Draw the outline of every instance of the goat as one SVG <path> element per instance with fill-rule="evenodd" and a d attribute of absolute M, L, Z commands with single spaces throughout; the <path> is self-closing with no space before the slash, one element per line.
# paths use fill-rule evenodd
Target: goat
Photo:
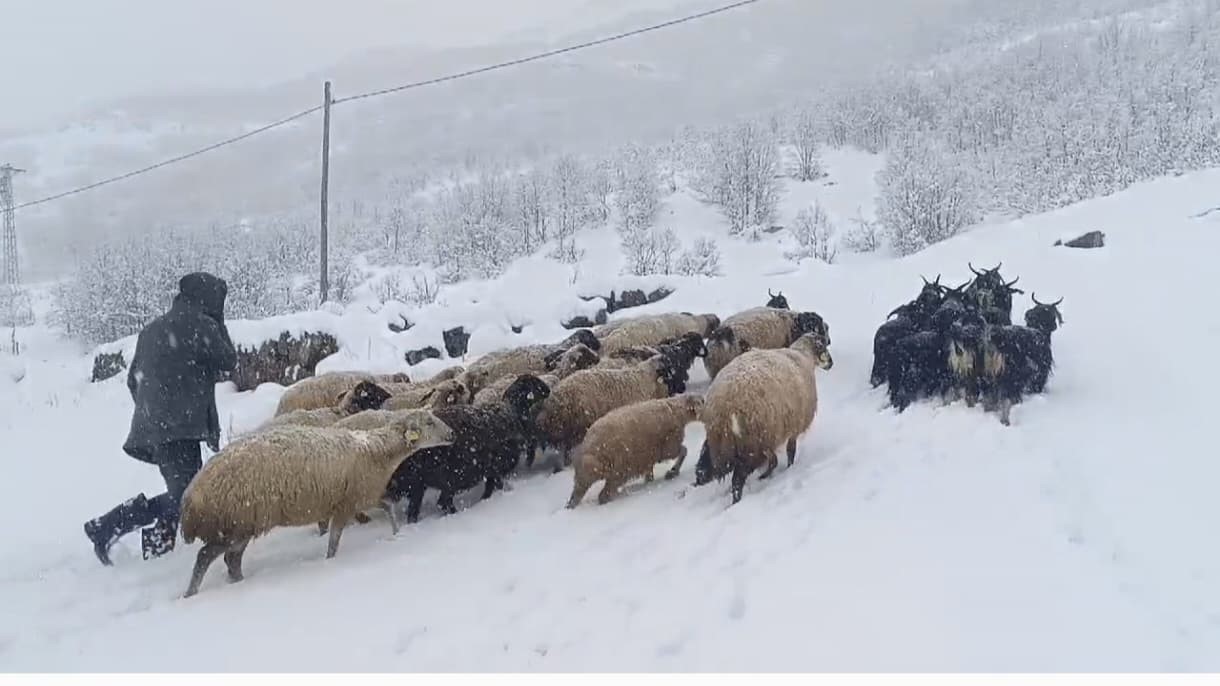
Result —
<path fill-rule="evenodd" d="M 995 326 L 1011 325 L 1012 293 L 1025 294 L 1023 290 L 1013 287 L 1019 281 L 1019 277 L 1009 282 L 1005 282 L 999 272 L 1002 262 L 993 268 L 980 271 L 976 269 L 968 261 L 968 267 L 976 275 L 966 290 L 966 300 L 975 306 L 989 324 Z"/>
<path fill-rule="evenodd" d="M 998 326 L 991 329 L 986 343 L 983 369 L 988 386 L 984 406 L 988 410 L 998 410 L 1002 425 L 1009 426 L 1012 405 L 1020 402 L 1024 393 L 1043 393 L 1054 364 L 1050 337 L 1064 321 L 1058 307 L 1063 298 L 1053 303 L 1041 303 L 1030 295 L 1036 305 L 1025 313 L 1026 326 Z"/>

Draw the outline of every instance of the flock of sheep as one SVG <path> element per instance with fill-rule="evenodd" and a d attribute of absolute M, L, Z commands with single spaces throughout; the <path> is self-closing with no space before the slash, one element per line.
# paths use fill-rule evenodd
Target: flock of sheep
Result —
<path fill-rule="evenodd" d="M 1064 321 L 1058 307 L 1064 299 L 1044 304 L 1031 294 L 1034 306 L 1024 313 L 1025 326 L 1011 324 L 1012 293 L 1024 293 L 1015 287 L 1017 279 L 1006 283 L 999 272 L 1001 265 L 980 271 L 968 264 L 975 277 L 954 289 L 940 284 L 940 276 L 930 283 L 926 278 L 917 298 L 893 310 L 875 334 L 871 382 L 874 387 L 887 383 L 890 403 L 900 412 L 921 397 L 940 397 L 948 402 L 963 397 L 972 408 L 982 396 L 985 411 L 998 411 L 1001 423 L 1009 426 L 1011 405 L 1018 403 L 1026 393 L 1043 393 L 1053 366 L 1051 336 Z"/>
<path fill-rule="evenodd" d="M 557 344 L 525 346 L 488 353 L 469 365 L 450 368 L 425 381 L 410 381 L 405 374 L 326 373 L 297 382 L 284 391 L 274 417 L 253 431 L 236 438 L 206 464 L 187 489 L 182 503 L 181 530 L 186 542 L 202 541 L 186 595 L 195 595 L 209 566 L 223 554 L 231 582 L 242 579 L 242 555 L 250 540 L 276 527 L 314 525 L 329 535 L 327 558 L 335 555 L 343 530 L 351 521 L 368 522 L 367 510 L 382 509 L 397 533 L 404 501 L 408 523 L 417 521 L 426 490 L 439 490 L 438 508 L 454 514 L 454 495 L 483 484 L 483 499 L 491 497 L 520 465 L 531 467 L 537 455 L 549 455 L 554 473 L 572 465 L 575 483 L 567 507 L 576 507 L 590 487 L 602 480 L 599 503 L 611 501 L 627 481 L 641 477 L 651 481 L 655 464 L 675 459 L 665 478 L 676 477 L 687 454 L 682 441 L 688 424 L 702 420 L 708 431 L 696 470 L 697 484 L 732 474 L 734 503 L 740 499 L 746 477 L 760 467 L 766 479 L 777 465 L 776 446 L 786 445 L 791 466 L 797 438 L 811 426 L 817 405 L 814 369 L 831 367 L 828 326 L 817 313 L 790 311 L 783 295 L 773 295 L 766 306 L 748 309 L 722 321 L 714 314 L 668 313 L 624 319 L 576 332 Z M 701 357 L 713 381 L 705 397 L 687 391 L 690 368 Z"/>
<path fill-rule="evenodd" d="M 275 527 L 315 525 L 329 535 L 327 557 L 334 557 L 344 528 L 353 520 L 366 524 L 369 509 L 382 509 L 397 533 L 404 502 L 407 523 L 417 522 L 426 490 L 439 490 L 438 508 L 452 515 L 455 495 L 483 484 L 482 498 L 490 498 L 516 469 L 532 467 L 537 455 L 548 455 L 555 473 L 572 466 L 573 488 L 566 507 L 577 507 L 593 484 L 604 481 L 597 502 L 614 500 L 626 482 L 639 478 L 652 481 L 656 464 L 674 461 L 664 478 L 677 477 L 687 455 L 683 440 L 688 424 L 701 421 L 707 433 L 695 469 L 695 486 L 732 475 L 732 502 L 739 502 L 748 476 L 761 469 L 760 480 L 770 477 L 778 465 L 778 447 L 784 446 L 789 467 L 794 463 L 797 439 L 809 429 L 817 411 L 816 369 L 831 369 L 829 326 L 817 312 L 791 310 L 783 294 L 772 294 L 768 303 L 721 319 L 712 314 L 668 313 L 629 318 L 577 331 L 560 343 L 519 347 L 488 353 L 466 367 L 454 366 L 425 381 L 412 381 L 404 374 L 327 373 L 301 381 L 287 388 L 271 421 L 230 443 L 204 466 L 185 492 L 180 529 L 186 542 L 202 541 L 186 595 L 195 595 L 209 566 L 223 554 L 231 582 L 242 579 L 242 556 L 249 541 Z M 956 289 L 927 281 L 916 299 L 896 309 L 875 335 L 872 384 L 888 383 L 890 399 L 900 411 L 920 396 L 965 397 L 972 406 L 982 393 L 1007 425 L 1009 406 L 1027 392 L 1041 392 L 1051 368 L 1050 335 L 1062 321 L 1055 304 L 1038 303 L 1025 315 L 1027 326 L 1010 325 L 1012 282 L 1003 281 L 996 266 Z M 705 395 L 686 392 L 690 370 L 700 357 L 712 382 Z"/>

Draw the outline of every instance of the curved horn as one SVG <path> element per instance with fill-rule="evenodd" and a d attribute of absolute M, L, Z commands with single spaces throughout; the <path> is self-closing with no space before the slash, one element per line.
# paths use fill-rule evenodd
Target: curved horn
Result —
<path fill-rule="evenodd" d="M 1036 292 L 1031 292 L 1031 299 L 1034 304 L 1040 306 L 1045 306 L 1046 304 L 1039 301 L 1036 297 Z"/>
<path fill-rule="evenodd" d="M 933 285 L 927 280 L 926 276 L 925 276 L 921 274 L 920 277 L 925 285 Z"/>
<path fill-rule="evenodd" d="M 1018 282 L 1020 277 L 1019 276 L 1010 282 L 1004 284 L 1005 289 L 1006 288 L 1010 288 Z"/>
<path fill-rule="evenodd" d="M 1064 297 L 1062 297 L 1054 303 L 1051 304 L 1052 307 L 1056 307 L 1063 302 Z"/>
<path fill-rule="evenodd" d="M 775 295 L 769 287 L 768 289 L 768 293 L 769 297 L 775 297 Z"/>
<path fill-rule="evenodd" d="M 939 272 L 936 278 L 933 283 L 933 285 L 939 286 L 940 284 L 941 276 L 942 276 Z"/>
<path fill-rule="evenodd" d="M 977 270 L 973 267 L 972 263 L 968 261 L 968 266 L 971 271 L 977 276 L 982 276 L 982 273 Z"/>
<path fill-rule="evenodd" d="M 1001 269 L 1002 265 L 1002 260 L 1001 262 L 997 264 L 997 266 L 987 271 L 993 272 L 997 272 Z"/>

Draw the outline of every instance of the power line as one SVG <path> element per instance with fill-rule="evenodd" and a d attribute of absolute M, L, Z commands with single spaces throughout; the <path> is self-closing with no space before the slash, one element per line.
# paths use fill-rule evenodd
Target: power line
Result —
<path fill-rule="evenodd" d="M 756 3 L 761 0 L 741 0 L 723 6 L 659 23 L 580 43 L 482 67 L 384 89 L 368 92 L 331 101 L 331 105 L 376 97 L 461 79 L 582 50 L 709 17 Z M 320 104 L 244 133 L 160 162 L 80 187 L 13 206 L 12 211 L 40 205 L 89 191 L 184 161 L 244 140 L 287 124 L 324 109 Z"/>
<path fill-rule="evenodd" d="M 759 0 L 741 0 L 730 4 L 687 16 L 597 39 L 491 65 L 398 86 L 337 99 L 332 103 L 337 104 L 395 93 L 407 90 L 434 85 L 536 61 L 617 41 L 638 35 L 694 21 L 759 2 Z"/>
<path fill-rule="evenodd" d="M 287 124 L 321 110 L 323 106 L 316 106 L 234 137 L 229 138 L 199 149 L 138 169 L 64 192 L 16 205 L 13 209 L 17 210 L 46 203 L 88 191 L 181 162 L 252 137 Z"/>

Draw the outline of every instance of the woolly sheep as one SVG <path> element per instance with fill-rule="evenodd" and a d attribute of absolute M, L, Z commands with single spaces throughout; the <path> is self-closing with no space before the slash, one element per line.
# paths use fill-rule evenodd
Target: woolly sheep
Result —
<path fill-rule="evenodd" d="M 821 317 L 813 312 L 799 312 L 768 307 L 757 307 L 745 310 L 729 317 L 709 336 L 704 364 L 710 378 L 714 380 L 719 372 L 733 359 L 749 349 L 779 349 L 788 347 L 803 334 L 812 333 L 820 334 L 829 346 L 829 328 Z"/>
<path fill-rule="evenodd" d="M 265 430 L 278 426 L 296 425 L 301 426 L 330 426 L 344 418 L 364 411 L 379 409 L 385 401 L 391 397 L 389 392 L 376 384 L 368 381 L 360 381 L 354 388 L 341 394 L 335 407 L 331 407 L 308 410 L 296 410 L 276 416 L 259 427 L 259 431 Z"/>
<path fill-rule="evenodd" d="M 830 369 L 833 363 L 824 339 L 815 334 L 806 334 L 785 349 L 747 351 L 732 361 L 722 370 L 708 390 L 702 416 L 707 432 L 706 445 L 709 459 L 697 466 L 696 485 L 732 472 L 732 497 L 734 504 L 741 499 L 745 480 L 751 472 L 765 464 L 767 468 L 759 478 L 767 479 L 778 465 L 777 447 L 785 444 L 790 467 L 795 459 L 797 438 L 810 428 L 817 410 L 815 368 Z"/>
<path fill-rule="evenodd" d="M 550 397 L 544 402 L 536 423 L 543 440 L 561 451 L 563 467 L 570 464 L 570 451 L 583 440 L 589 427 L 598 419 L 616 408 L 646 400 L 664 398 L 670 395 L 670 384 L 675 372 L 670 361 L 659 355 L 626 369 L 601 369 L 596 367 L 577 372 L 559 382 L 552 390 Z M 527 457 L 527 464 L 532 464 L 533 453 Z M 561 470 L 557 464 L 555 471 Z"/>
<path fill-rule="evenodd" d="M 577 344 L 566 350 L 562 351 L 547 357 L 547 364 L 553 373 L 540 375 L 554 380 L 542 379 L 548 387 L 578 371 L 591 367 L 599 362 L 599 355 L 583 344 Z M 475 396 L 473 404 L 481 406 L 501 401 L 505 392 L 511 384 L 516 381 L 517 376 L 506 376 L 494 381 L 479 391 Z"/>
<path fill-rule="evenodd" d="M 429 411 L 415 411 L 376 431 L 362 432 L 326 427 L 283 426 L 236 440 L 207 462 L 191 482 L 182 498 L 181 529 L 185 542 L 203 541 L 185 596 L 194 596 L 209 566 L 223 553 L 231 582 L 242 580 L 242 556 L 250 540 L 277 527 L 310 525 L 325 517 L 331 522 L 326 558 L 334 558 L 343 529 L 356 512 L 380 500 L 388 480 L 398 466 L 418 450 L 448 444 L 455 438 L 451 429 Z"/>
<path fill-rule="evenodd" d="M 540 344 L 523 346 L 490 352 L 480 358 L 470 365 L 467 373 L 472 392 L 477 393 L 488 385 L 506 377 L 515 378 L 523 374 L 541 375 L 552 369 L 554 356 L 581 344 L 592 352 L 598 352 L 601 344 L 591 331 L 581 329 L 559 344 Z M 548 360 L 552 360 L 552 364 L 548 365 Z"/>
<path fill-rule="evenodd" d="M 617 496 L 621 485 L 634 478 L 642 477 L 648 482 L 653 481 L 655 464 L 685 457 L 686 451 L 683 442 L 686 425 L 698 419 L 705 400 L 697 395 L 688 394 L 669 398 L 645 401 L 615 409 L 592 424 L 574 458 L 574 485 L 567 507 L 575 509 L 593 483 L 604 480 L 605 484 L 599 494 L 598 503 L 604 504 Z M 665 475 L 670 479 L 678 473 L 675 468 Z"/>
<path fill-rule="evenodd" d="M 428 383 L 397 386 L 391 385 L 387 389 L 392 394 L 382 405 L 383 409 L 394 411 L 422 408 L 426 406 L 437 407 L 466 404 L 470 401 L 470 390 L 461 379 L 451 378 L 434 384 Z"/>
<path fill-rule="evenodd" d="M 602 338 L 602 348 L 599 352 L 604 356 L 632 346 L 656 346 L 669 339 L 675 339 L 692 332 L 706 337 L 721 324 L 719 318 L 713 314 L 668 313 L 638 318 L 625 321 Z"/>
<path fill-rule="evenodd" d="M 331 372 L 303 379 L 289 386 L 279 400 L 275 415 L 279 416 L 297 410 L 308 410 L 332 407 L 339 395 L 353 388 L 363 380 L 381 385 L 395 383 L 409 383 L 409 377 L 403 373 L 376 375 L 359 372 Z"/>

